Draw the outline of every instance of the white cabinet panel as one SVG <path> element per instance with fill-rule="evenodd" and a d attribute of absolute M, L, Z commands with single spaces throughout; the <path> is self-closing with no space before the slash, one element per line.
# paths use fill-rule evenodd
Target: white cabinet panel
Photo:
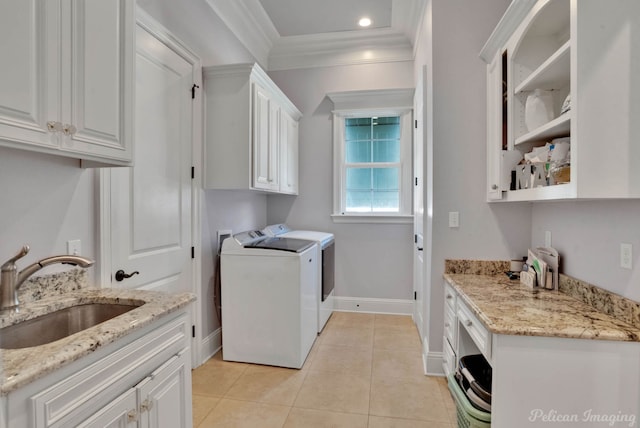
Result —
<path fill-rule="evenodd" d="M 78 428 L 132 428 L 137 427 L 137 398 L 135 389 L 131 389 L 107 405 L 90 418 L 78 425 Z"/>
<path fill-rule="evenodd" d="M 68 16 L 71 20 L 69 25 L 72 29 L 70 43 L 62 46 L 70 46 L 69 56 L 71 60 L 63 63 L 63 68 L 70 67 L 66 74 L 66 84 L 70 84 L 70 91 L 63 91 L 65 111 L 63 123 L 72 125 L 77 129 L 63 140 L 62 149 L 78 153 L 84 153 L 94 156 L 126 160 L 131 159 L 131 146 L 128 141 L 132 138 L 132 124 L 130 119 L 132 112 L 133 29 L 128 23 L 131 19 L 132 8 L 130 0 L 105 1 L 97 0 L 87 0 L 80 2 L 71 2 L 67 0 L 70 8 Z"/>
<path fill-rule="evenodd" d="M 190 428 L 192 423 L 191 394 L 186 389 L 191 383 L 186 351 L 168 361 L 137 386 L 140 415 L 140 428 Z"/>
<path fill-rule="evenodd" d="M 275 122 L 279 113 L 275 104 L 270 99 L 269 93 L 259 85 L 253 84 L 254 92 L 253 127 L 254 131 L 253 138 L 253 186 L 258 189 L 269 190 L 278 190 L 278 184 L 273 175 L 277 167 L 274 161 L 274 153 L 277 149 L 276 145 L 277 133 L 278 128 Z"/>
<path fill-rule="evenodd" d="M 280 174 L 280 191 L 283 193 L 298 194 L 298 167 L 299 163 L 298 150 L 299 141 L 298 122 L 285 112 L 281 110 L 280 131 L 280 162 L 279 166 Z"/>
<path fill-rule="evenodd" d="M 7 139 L 2 144 L 20 148 L 26 143 L 44 147 L 56 147 L 58 143 L 58 135 L 47 130 L 47 121 L 58 122 L 60 118 L 56 103 L 59 97 L 59 24 L 52 16 L 56 14 L 58 2 L 51 0 L 6 0 L 0 7 L 0 54 L 3 64 L 0 68 L 0 139 Z"/>

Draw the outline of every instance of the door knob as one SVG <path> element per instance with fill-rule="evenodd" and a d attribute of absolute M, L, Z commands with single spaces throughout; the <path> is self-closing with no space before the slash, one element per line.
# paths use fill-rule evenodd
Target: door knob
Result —
<path fill-rule="evenodd" d="M 139 274 L 139 271 L 135 271 L 130 274 L 126 274 L 123 270 L 118 270 L 115 274 L 115 280 L 119 282 L 123 280 L 131 277 L 137 274 Z"/>

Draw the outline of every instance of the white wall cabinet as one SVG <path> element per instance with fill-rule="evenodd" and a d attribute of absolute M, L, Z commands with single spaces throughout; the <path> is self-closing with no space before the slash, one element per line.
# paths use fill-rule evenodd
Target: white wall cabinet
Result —
<path fill-rule="evenodd" d="M 117 341 L 63 368 L 3 397 L 3 405 L 8 411 L 8 426 L 27 426 L 37 428 L 55 428 L 72 426 L 89 427 L 190 428 L 192 424 L 192 412 L 189 337 L 190 328 L 185 310 L 181 310 Z"/>
<path fill-rule="evenodd" d="M 301 113 L 257 64 L 240 64 L 203 68 L 206 102 L 205 188 L 218 189 L 251 189 L 269 192 L 298 194 L 298 123 Z"/>
<path fill-rule="evenodd" d="M 640 136 L 640 123 L 635 118 L 640 102 L 640 87 L 633 82 L 640 73 L 640 64 L 633 60 L 633 53 L 640 51 L 640 39 L 634 36 L 640 28 L 640 3 L 633 0 L 616 0 L 615 7 L 598 0 L 527 0 L 512 3 L 482 51 L 481 56 L 487 63 L 487 200 L 523 201 L 577 199 L 640 198 L 640 173 L 629 159 L 637 159 L 638 151 L 636 142 Z M 515 151 L 525 154 L 557 137 L 571 137 L 570 181 L 565 183 L 510 191 L 510 175 Z M 535 129 L 527 129 L 525 119 L 526 99 L 535 89 L 550 90 L 555 118 Z M 571 110 L 561 115 L 561 105 L 570 93 Z"/>
<path fill-rule="evenodd" d="M 0 36 L 5 42 L 0 45 L 0 55 L 8 66 L 0 68 L 0 145 L 31 150 L 93 161 L 107 165 L 127 165 L 132 159 L 133 127 L 134 44 L 135 2 L 131 0 L 104 1 L 40 0 L 11 0 L 2 4 L 0 16 Z"/>

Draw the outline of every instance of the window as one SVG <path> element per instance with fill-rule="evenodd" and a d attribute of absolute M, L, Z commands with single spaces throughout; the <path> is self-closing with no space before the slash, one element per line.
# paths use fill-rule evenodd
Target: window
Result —
<path fill-rule="evenodd" d="M 409 107 L 384 109 L 356 109 L 334 110 L 334 212 L 332 218 L 337 222 L 386 222 L 403 223 L 412 221 L 411 187 L 412 173 L 411 153 L 412 129 L 412 113 Z M 338 105 L 333 94 L 329 97 Z"/>
<path fill-rule="evenodd" d="M 343 213 L 400 213 L 400 174 L 401 170 L 400 153 L 400 116 L 390 116 L 382 117 L 375 116 L 358 118 L 345 118 L 345 143 L 345 200 Z"/>

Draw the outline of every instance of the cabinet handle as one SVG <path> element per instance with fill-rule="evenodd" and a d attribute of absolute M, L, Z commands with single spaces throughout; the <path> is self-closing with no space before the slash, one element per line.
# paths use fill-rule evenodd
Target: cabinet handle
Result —
<path fill-rule="evenodd" d="M 153 407 L 153 401 L 148 400 L 150 399 L 146 399 L 141 403 L 140 408 L 140 412 L 142 413 L 146 411 L 150 411 Z"/>
<path fill-rule="evenodd" d="M 452 295 L 448 294 L 446 295 L 446 299 L 451 299 L 454 297 Z"/>
<path fill-rule="evenodd" d="M 450 327 L 450 323 L 445 323 L 445 327 L 448 327 L 446 328 Z"/>
<path fill-rule="evenodd" d="M 472 326 L 472 322 L 471 320 L 467 320 L 466 322 L 465 320 L 465 325 L 468 327 Z"/>
<path fill-rule="evenodd" d="M 499 187 L 495 184 L 494 183 L 491 187 L 492 190 L 497 190 L 498 188 Z"/>
<path fill-rule="evenodd" d="M 138 419 L 138 414 L 136 410 L 134 408 L 127 413 L 128 422 L 136 422 Z"/>
<path fill-rule="evenodd" d="M 62 131 L 63 127 L 62 123 L 55 121 L 50 121 L 48 122 L 47 123 L 47 130 L 50 132 L 58 132 Z"/>
<path fill-rule="evenodd" d="M 68 136 L 69 135 L 75 135 L 77 131 L 77 128 L 73 125 L 69 124 L 65 124 L 62 128 L 63 133 Z"/>

